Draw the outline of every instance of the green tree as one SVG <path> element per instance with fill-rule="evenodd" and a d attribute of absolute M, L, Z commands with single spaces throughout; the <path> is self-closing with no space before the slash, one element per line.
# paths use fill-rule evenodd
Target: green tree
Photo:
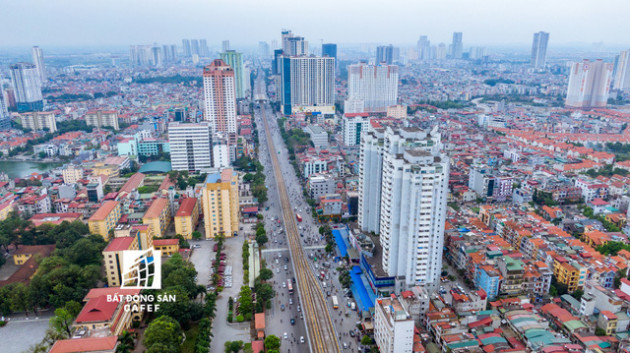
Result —
<path fill-rule="evenodd" d="M 162 315 L 151 322 L 145 331 L 144 335 L 143 344 L 148 350 L 148 352 L 178 352 L 182 337 L 181 326 L 176 320 L 166 315 Z M 161 350 L 158 350 L 158 346 Z"/>
<path fill-rule="evenodd" d="M 269 335 L 265 338 L 264 342 L 264 346 L 267 350 L 269 353 L 269 350 L 279 350 L 281 343 L 281 342 L 280 338 L 274 335 Z"/>
<path fill-rule="evenodd" d="M 192 234 L 192 238 L 195 239 L 201 239 L 202 237 L 202 233 L 198 231 L 193 231 Z"/>
<path fill-rule="evenodd" d="M 56 309 L 55 314 L 50 320 L 50 326 L 57 332 L 64 335 L 66 338 L 71 337 L 71 327 L 74 319 L 80 310 L 80 306 L 76 301 L 71 301 L 67 303 L 65 307 Z"/>
<path fill-rule="evenodd" d="M 369 336 L 365 335 L 361 338 L 361 345 L 366 346 L 370 345 L 372 344 L 372 340 Z"/>
<path fill-rule="evenodd" d="M 273 272 L 272 270 L 267 268 L 264 268 L 260 270 L 259 274 L 259 278 L 263 281 L 267 281 L 273 278 Z"/>

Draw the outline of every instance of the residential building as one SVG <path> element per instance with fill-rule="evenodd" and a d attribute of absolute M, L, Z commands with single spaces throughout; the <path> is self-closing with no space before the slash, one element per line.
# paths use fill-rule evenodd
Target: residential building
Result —
<path fill-rule="evenodd" d="M 376 58 L 375 62 L 377 65 L 383 63 L 387 65 L 389 65 L 393 64 L 396 59 L 395 56 L 395 49 L 392 44 L 385 46 L 377 46 L 376 51 Z"/>
<path fill-rule="evenodd" d="M 398 97 L 398 81 L 399 75 L 398 70 L 398 66 L 381 64 L 372 65 L 365 63 L 348 65 L 348 101 L 363 101 L 363 111 L 343 111 L 347 113 L 376 112 L 386 112 L 388 107 L 396 104 Z"/>
<path fill-rule="evenodd" d="M 295 56 L 308 55 L 309 53 L 308 41 L 307 41 L 302 37 L 294 35 L 290 30 L 284 30 L 281 32 L 282 40 L 282 48 L 284 55 L 291 56 Z"/>
<path fill-rule="evenodd" d="M 475 273 L 475 278 L 474 282 L 476 286 L 482 289 L 487 293 L 488 299 L 493 300 L 498 296 L 502 277 L 498 269 L 490 265 L 481 265 Z"/>
<path fill-rule="evenodd" d="M 613 64 L 604 62 L 600 59 L 595 61 L 590 61 L 586 59 L 582 62 L 572 63 L 570 74 L 565 105 L 569 107 L 578 108 L 603 107 L 607 105 L 608 96 L 612 78 Z"/>
<path fill-rule="evenodd" d="M 530 63 L 535 69 L 544 68 L 546 61 L 546 56 L 547 48 L 549 37 L 549 33 L 540 31 L 542 32 L 534 33 L 532 48 L 531 53 L 531 59 Z"/>
<path fill-rule="evenodd" d="M 314 200 L 319 201 L 320 198 L 328 194 L 333 194 L 336 190 L 336 181 L 329 175 L 321 174 L 311 174 L 308 178 L 307 187 L 309 191 L 309 197 Z"/>
<path fill-rule="evenodd" d="M 322 45 L 322 56 L 324 57 L 328 56 L 329 57 L 337 58 L 337 44 L 329 43 L 325 43 L 323 44 Z"/>
<path fill-rule="evenodd" d="M 1 89 L 0 92 L 0 131 L 2 131 L 7 130 L 11 128 L 11 117 L 8 111 L 8 105 L 4 96 L 4 94 Z"/>
<path fill-rule="evenodd" d="M 154 239 L 153 244 L 155 250 L 159 250 L 163 256 L 171 256 L 179 252 L 179 239 L 174 238 L 172 239 Z"/>
<path fill-rule="evenodd" d="M 168 134 L 171 159 L 171 165 L 173 170 L 201 171 L 207 171 L 213 167 L 213 141 L 212 126 L 210 122 L 190 123 L 183 123 L 175 122 L 169 124 Z"/>
<path fill-rule="evenodd" d="M 380 229 L 381 196 L 384 143 L 384 129 L 375 129 L 369 132 L 365 131 L 361 135 L 359 171 L 359 196 L 358 221 L 360 229 L 365 232 L 369 232 L 378 233 Z"/>
<path fill-rule="evenodd" d="M 605 310 L 599 313 L 597 323 L 597 327 L 605 331 L 605 336 L 611 336 L 617 332 L 617 316 L 613 313 L 607 310 Z"/>
<path fill-rule="evenodd" d="M 501 274 L 502 280 L 500 287 L 500 294 L 508 296 L 515 296 L 521 293 L 523 280 L 524 269 L 524 265 L 522 261 L 517 259 L 514 259 L 508 256 L 503 257 L 498 259 L 497 263 Z"/>
<path fill-rule="evenodd" d="M 398 128 L 386 127 L 384 134 L 382 150 L 382 159 L 376 163 L 372 163 L 369 150 L 373 134 L 365 134 L 362 142 L 359 196 L 359 220 L 363 230 L 369 229 L 375 224 L 365 220 L 366 214 L 372 214 L 377 212 L 367 208 L 380 207 L 379 238 L 383 248 L 382 261 L 383 270 L 390 276 L 404 277 L 406 286 L 419 285 L 433 287 L 438 284 L 442 265 L 442 252 L 444 237 L 449 168 L 448 158 L 440 152 L 441 145 L 439 133 L 435 127 L 430 133 L 417 128 L 407 127 Z M 370 196 L 375 182 L 382 185 L 378 195 Z M 381 158 L 377 150 L 374 157 L 375 162 Z"/>
<path fill-rule="evenodd" d="M 463 41 L 462 43 L 463 33 L 461 32 L 454 32 L 453 34 L 453 38 L 451 48 L 451 57 L 455 59 L 460 59 L 462 58 L 463 50 Z"/>
<path fill-rule="evenodd" d="M 78 167 L 71 163 L 68 167 L 62 170 L 62 174 L 63 180 L 65 184 L 75 184 L 84 177 L 84 173 L 83 169 Z"/>
<path fill-rule="evenodd" d="M 64 339 L 55 341 L 55 342 L 48 353 L 115 353 L 119 344 L 117 336 L 103 336 L 105 337 L 76 338 Z"/>
<path fill-rule="evenodd" d="M 106 248 L 103 251 L 103 258 L 107 280 L 108 286 L 111 287 L 118 287 L 122 285 L 123 273 L 123 252 L 129 250 L 139 250 L 139 244 L 136 237 L 128 236 L 130 237 L 117 237 L 113 238 Z"/>
<path fill-rule="evenodd" d="M 162 237 L 166 234 L 166 230 L 170 224 L 171 220 L 169 209 L 169 203 L 168 199 L 164 198 L 158 198 L 153 201 L 145 213 L 142 220 L 143 224 L 151 226 L 153 232 L 156 237 Z"/>
<path fill-rule="evenodd" d="M 424 61 L 432 59 L 433 57 L 431 50 L 431 45 L 430 41 L 426 35 L 421 35 L 418 40 L 417 45 L 418 55 L 418 59 Z"/>
<path fill-rule="evenodd" d="M 207 239 L 214 238 L 219 235 L 230 237 L 239 230 L 239 206 L 238 177 L 237 173 L 231 169 L 224 169 L 220 172 L 211 174 L 207 176 L 203 190 L 203 209 L 206 237 Z"/>
<path fill-rule="evenodd" d="M 292 115 L 294 108 L 299 109 L 303 107 L 316 106 L 323 107 L 334 106 L 335 100 L 335 58 L 331 57 L 301 56 L 284 56 L 279 58 L 280 62 L 281 87 L 281 91 L 282 110 L 285 115 Z"/>
<path fill-rule="evenodd" d="M 40 131 L 47 130 L 48 132 L 53 133 L 57 131 L 57 127 L 54 112 L 28 112 L 20 115 L 20 119 L 22 127 L 36 131 Z"/>
<path fill-rule="evenodd" d="M 244 82 L 245 80 L 249 80 L 250 78 L 244 76 L 243 63 L 242 54 L 233 50 L 228 50 L 219 54 L 222 60 L 233 69 L 234 73 L 235 90 L 237 99 L 246 98 Z"/>
<path fill-rule="evenodd" d="M 349 146 L 355 146 L 361 144 L 361 134 L 366 131 L 367 131 L 370 120 L 370 117 L 366 114 L 351 114 L 345 113 L 342 119 L 342 131 L 343 141 L 344 145 Z"/>
<path fill-rule="evenodd" d="M 380 353 L 412 353 L 414 342 L 414 321 L 396 297 L 392 296 L 391 298 L 378 298 L 376 301 L 374 317 L 374 339 L 378 348 Z"/>
<path fill-rule="evenodd" d="M 236 117 L 237 113 L 236 106 L 236 94 L 235 69 L 228 65 L 222 59 L 214 59 L 212 63 L 204 68 L 203 72 L 204 94 L 204 119 L 209 122 L 213 132 L 236 133 Z M 231 59 L 237 60 L 236 52 L 234 55 L 230 55 Z"/>
<path fill-rule="evenodd" d="M 304 132 L 309 135 L 312 142 L 315 148 L 319 149 L 323 149 L 328 148 L 328 134 L 322 127 L 315 125 L 310 125 L 304 128 Z"/>
<path fill-rule="evenodd" d="M 586 268 L 575 261 L 570 261 L 561 256 L 555 256 L 553 264 L 553 273 L 559 283 L 561 283 L 567 286 L 569 292 L 572 292 L 578 289 L 582 289 L 586 279 Z"/>
<path fill-rule="evenodd" d="M 181 234 L 184 238 L 188 239 L 192 239 L 192 234 L 196 229 L 199 217 L 199 209 L 198 202 L 197 198 L 185 198 L 181 203 L 179 208 L 174 217 L 175 227 L 176 234 Z"/>
<path fill-rule="evenodd" d="M 130 329 L 134 320 L 139 320 L 142 316 L 141 312 L 133 312 L 124 308 L 128 305 L 138 304 L 135 302 L 129 302 L 126 300 L 117 301 L 107 300 L 108 296 L 121 295 L 125 297 L 139 295 L 140 289 L 115 288 L 95 288 L 90 290 L 84 299 L 85 303 L 81 311 L 77 316 L 72 326 L 72 330 L 82 339 L 90 337 L 95 337 L 112 336 L 116 338 L 124 331 Z"/>
<path fill-rule="evenodd" d="M 100 234 L 105 240 L 109 239 L 109 232 L 114 229 L 121 216 L 121 210 L 119 201 L 109 200 L 104 202 L 98 210 L 89 218 L 88 223 L 90 233 L 95 234 Z"/>
<path fill-rule="evenodd" d="M 32 49 L 32 54 L 33 62 L 39 74 L 40 81 L 43 83 L 47 81 L 47 77 L 46 72 L 43 55 L 42 49 L 37 46 L 33 46 Z"/>
<path fill-rule="evenodd" d="M 613 90 L 617 90 L 622 91 L 630 90 L 630 49 L 621 51 L 616 60 L 614 69 L 613 84 Z"/>
<path fill-rule="evenodd" d="M 39 111 L 43 109 L 43 100 L 40 73 L 35 65 L 22 62 L 10 66 L 10 73 L 13 84 L 17 108 L 19 112 L 32 111 Z"/>
<path fill-rule="evenodd" d="M 86 113 L 85 118 L 86 124 L 89 126 L 93 126 L 98 128 L 105 127 L 111 127 L 115 130 L 120 130 L 119 126 L 118 115 L 117 111 L 113 110 L 94 110 Z"/>

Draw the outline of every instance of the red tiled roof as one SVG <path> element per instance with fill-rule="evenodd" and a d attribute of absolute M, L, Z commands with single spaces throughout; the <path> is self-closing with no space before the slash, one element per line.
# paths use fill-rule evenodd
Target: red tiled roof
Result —
<path fill-rule="evenodd" d="M 178 239 L 156 239 L 154 240 L 153 241 L 153 245 L 156 246 L 161 246 L 176 245 L 180 242 L 179 241 Z"/>
<path fill-rule="evenodd" d="M 197 198 L 187 198 L 182 201 L 178 210 L 176 214 L 176 217 L 188 217 L 192 215 L 194 209 L 196 204 L 197 204 Z"/>
<path fill-rule="evenodd" d="M 119 203 L 116 201 L 109 200 L 109 201 L 104 202 L 100 208 L 91 216 L 89 220 L 92 221 L 101 221 L 106 219 L 108 215 L 112 212 Z"/>
<path fill-rule="evenodd" d="M 118 336 L 108 336 L 106 337 L 91 338 L 71 339 L 60 340 L 55 342 L 49 353 L 68 353 L 91 352 L 114 350 L 117 345 Z"/>
<path fill-rule="evenodd" d="M 104 251 L 108 252 L 113 251 L 117 251 L 128 250 L 135 239 L 134 237 L 117 237 L 119 238 L 114 238 L 105 249 Z"/>
<path fill-rule="evenodd" d="M 76 323 L 100 322 L 105 321 L 109 321 L 113 316 L 119 303 L 114 301 L 108 302 L 106 296 L 102 296 L 90 300 L 83 308 L 76 319 Z"/>
<path fill-rule="evenodd" d="M 113 295 L 117 294 L 118 295 L 136 295 L 140 293 L 140 289 L 135 289 L 115 287 L 110 287 L 106 288 L 92 288 L 84 298 L 84 301 L 88 301 L 88 300 L 97 298 L 101 296 Z"/>

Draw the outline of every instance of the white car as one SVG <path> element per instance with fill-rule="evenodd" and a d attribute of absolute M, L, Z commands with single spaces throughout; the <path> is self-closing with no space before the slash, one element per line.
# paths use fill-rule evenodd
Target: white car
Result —
<path fill-rule="evenodd" d="M 285 340 L 288 340 L 288 336 L 287 332 L 284 332 L 283 336 Z"/>
<path fill-rule="evenodd" d="M 300 343 L 303 343 L 301 344 L 305 343 L 305 340 L 303 336 L 300 336 Z"/>
<path fill-rule="evenodd" d="M 286 282 L 282 282 L 282 287 L 285 288 L 286 288 Z"/>

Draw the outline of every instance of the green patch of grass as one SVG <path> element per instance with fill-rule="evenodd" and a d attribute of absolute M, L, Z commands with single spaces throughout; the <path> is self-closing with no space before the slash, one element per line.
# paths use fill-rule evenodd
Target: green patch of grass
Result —
<path fill-rule="evenodd" d="M 186 339 L 184 343 L 182 344 L 181 349 L 181 353 L 194 353 L 195 345 L 196 342 L 199 329 L 198 327 L 198 323 L 193 323 L 190 329 L 186 331 L 185 332 Z"/>

